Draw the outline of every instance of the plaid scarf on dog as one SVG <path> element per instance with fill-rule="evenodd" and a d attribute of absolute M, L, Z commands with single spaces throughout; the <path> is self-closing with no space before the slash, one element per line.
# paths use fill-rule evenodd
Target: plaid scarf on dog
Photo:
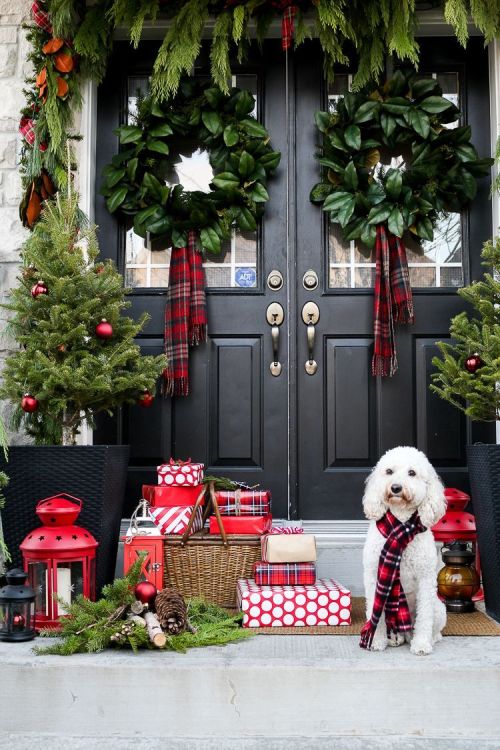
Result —
<path fill-rule="evenodd" d="M 168 361 L 164 374 L 166 395 L 187 396 L 189 392 L 188 368 L 189 346 L 205 341 L 207 336 L 207 313 L 205 291 L 205 278 L 201 255 L 196 249 L 196 234 L 192 230 L 188 234 L 188 247 L 173 248 L 171 258 L 169 284 L 165 314 L 165 349 Z"/>
<path fill-rule="evenodd" d="M 374 300 L 374 353 L 372 361 L 372 374 L 376 376 L 391 376 L 397 371 L 397 360 L 395 346 L 394 323 L 407 323 L 412 324 L 414 320 L 413 303 L 405 248 L 401 239 L 389 232 L 383 224 L 378 224 L 376 231 L 376 242 L 375 246 L 376 262 L 376 272 Z"/>
<path fill-rule="evenodd" d="M 361 633 L 360 646 L 368 650 L 371 646 L 376 628 L 384 609 L 388 636 L 392 632 L 397 633 L 411 630 L 412 625 L 411 616 L 405 594 L 400 582 L 400 565 L 403 552 L 416 535 L 426 530 L 419 517 L 417 511 L 404 523 L 400 521 L 388 510 L 383 518 L 377 521 L 377 528 L 386 539 L 380 555 L 378 568 L 376 589 L 372 613 L 370 618 L 363 627 Z"/>

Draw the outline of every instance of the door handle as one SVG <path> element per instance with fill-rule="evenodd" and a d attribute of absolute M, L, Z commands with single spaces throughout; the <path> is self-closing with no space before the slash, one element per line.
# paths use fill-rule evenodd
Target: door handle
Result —
<path fill-rule="evenodd" d="M 307 325 L 307 333 L 308 359 L 305 364 L 305 370 L 308 375 L 314 375 L 316 372 L 318 367 L 317 363 L 314 359 L 315 333 L 315 327 L 318 322 L 320 317 L 320 313 L 318 305 L 310 300 L 303 306 L 302 315 L 303 322 Z"/>
<path fill-rule="evenodd" d="M 274 377 L 278 377 L 281 373 L 282 369 L 282 365 L 279 361 L 279 327 L 283 323 L 284 317 L 284 312 L 283 308 L 279 303 L 273 302 L 268 307 L 266 313 L 266 318 L 268 323 L 271 327 L 271 334 L 273 354 L 273 360 L 270 365 L 270 369 L 271 373 Z"/>

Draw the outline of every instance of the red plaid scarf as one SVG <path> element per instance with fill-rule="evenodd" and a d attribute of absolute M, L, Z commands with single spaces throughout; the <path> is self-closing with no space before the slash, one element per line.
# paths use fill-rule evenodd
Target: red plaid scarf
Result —
<path fill-rule="evenodd" d="M 191 230 L 188 234 L 188 247 L 173 248 L 171 258 L 169 284 L 165 314 L 165 349 L 168 361 L 164 373 L 166 394 L 187 396 L 189 392 L 188 368 L 189 346 L 205 341 L 207 336 L 207 313 L 205 291 L 205 279 L 201 255 L 196 249 L 196 233 Z"/>
<path fill-rule="evenodd" d="M 388 510 L 383 518 L 377 521 L 377 528 L 386 539 L 380 555 L 378 568 L 376 589 L 372 613 L 370 618 L 363 627 L 361 632 L 360 647 L 370 649 L 379 619 L 385 610 L 387 634 L 402 632 L 411 630 L 412 625 L 411 616 L 405 594 L 400 582 L 400 565 L 403 552 L 416 535 L 426 530 L 419 517 L 417 510 L 405 524 L 399 520 Z"/>
<path fill-rule="evenodd" d="M 394 323 L 414 323 L 414 317 L 412 295 L 406 256 L 406 251 L 402 240 L 388 231 L 384 225 L 380 223 L 376 230 L 376 274 L 374 300 L 374 353 L 372 363 L 372 374 L 376 376 L 391 376 L 397 371 L 397 361 L 395 345 Z"/>
<path fill-rule="evenodd" d="M 297 5 L 292 4 L 284 9 L 282 21 L 282 49 L 285 51 L 290 48 L 294 35 L 294 25 L 295 19 L 298 9 Z"/>

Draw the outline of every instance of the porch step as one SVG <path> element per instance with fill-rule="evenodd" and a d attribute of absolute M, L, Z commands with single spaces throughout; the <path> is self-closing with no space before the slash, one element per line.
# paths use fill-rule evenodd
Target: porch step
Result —
<path fill-rule="evenodd" d="M 389 745 L 395 750 L 471 750 L 500 748 L 500 638 L 445 638 L 429 657 L 414 657 L 406 646 L 380 653 L 360 651 L 356 636 L 257 636 L 243 643 L 191 651 L 186 654 L 146 652 L 136 656 L 129 653 L 109 651 L 102 654 L 67 657 L 33 656 L 32 644 L 0 644 L 0 706 L 25 706 L 24 710 L 6 710 L 2 713 L 0 748 L 46 747 L 56 750 L 102 747 L 131 748 L 147 738 L 149 750 L 166 747 L 182 750 L 238 748 L 276 750 L 288 748 L 333 748 L 337 750 L 381 750 Z"/>

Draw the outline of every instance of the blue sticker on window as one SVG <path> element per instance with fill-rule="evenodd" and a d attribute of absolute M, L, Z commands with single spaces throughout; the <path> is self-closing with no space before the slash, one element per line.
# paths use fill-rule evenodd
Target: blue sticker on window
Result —
<path fill-rule="evenodd" d="M 235 272 L 235 282 L 237 286 L 244 287 L 256 287 L 256 270 L 253 268 L 243 268 L 237 268 Z"/>

